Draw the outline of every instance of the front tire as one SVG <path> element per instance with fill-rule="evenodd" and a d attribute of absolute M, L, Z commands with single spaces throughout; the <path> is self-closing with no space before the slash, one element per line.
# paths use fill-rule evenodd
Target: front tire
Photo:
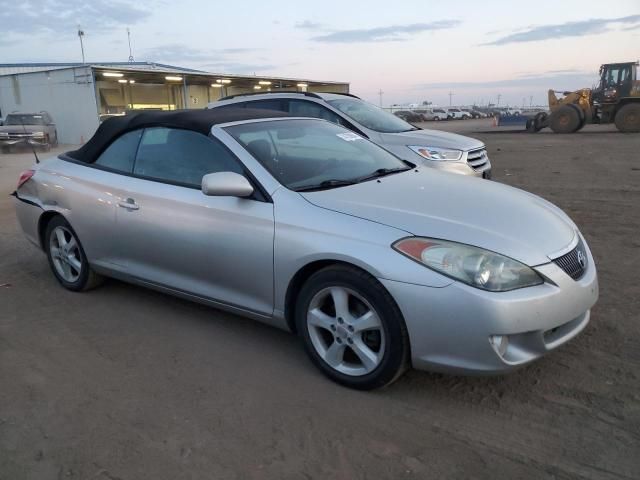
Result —
<path fill-rule="evenodd" d="M 297 299 L 295 313 L 298 332 L 302 339 L 305 349 L 313 362 L 326 376 L 340 384 L 354 389 L 367 390 L 383 387 L 392 383 L 402 375 L 409 365 L 409 340 L 403 317 L 393 298 L 375 278 L 364 272 L 352 267 L 335 265 L 325 268 L 312 275 L 303 286 Z"/>
<path fill-rule="evenodd" d="M 61 285 L 71 291 L 84 291 L 94 288 L 102 283 L 103 278 L 91 269 L 79 239 L 69 224 L 63 217 L 58 215 L 52 218 L 48 223 L 45 234 L 45 249 L 52 272 Z"/>
<path fill-rule="evenodd" d="M 563 134 L 576 132 L 579 129 L 581 121 L 580 110 L 574 105 L 564 105 L 550 115 L 550 127 L 554 132 Z"/>

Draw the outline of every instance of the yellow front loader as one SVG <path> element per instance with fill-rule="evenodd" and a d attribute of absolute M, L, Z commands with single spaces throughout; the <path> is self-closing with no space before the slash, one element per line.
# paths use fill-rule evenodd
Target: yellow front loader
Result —
<path fill-rule="evenodd" d="M 527 130 L 535 132 L 549 126 L 555 133 L 572 133 L 581 129 L 587 123 L 608 123 L 615 122 L 616 127 L 622 132 L 640 132 L 640 82 L 637 75 L 638 62 L 629 63 L 605 64 L 600 67 L 600 83 L 595 89 L 582 89 L 571 92 L 560 92 L 553 90 L 548 90 L 549 113 L 541 112 L 527 122 Z M 558 98 L 557 93 L 562 93 Z"/>

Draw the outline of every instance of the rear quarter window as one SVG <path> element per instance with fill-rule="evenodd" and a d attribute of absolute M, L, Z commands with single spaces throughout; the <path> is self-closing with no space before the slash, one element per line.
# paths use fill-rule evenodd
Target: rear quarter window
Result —
<path fill-rule="evenodd" d="M 119 172 L 128 173 L 132 173 L 137 150 L 142 134 L 142 130 L 138 130 L 126 133 L 119 137 L 113 142 L 107 148 L 96 160 L 93 164 Z"/>

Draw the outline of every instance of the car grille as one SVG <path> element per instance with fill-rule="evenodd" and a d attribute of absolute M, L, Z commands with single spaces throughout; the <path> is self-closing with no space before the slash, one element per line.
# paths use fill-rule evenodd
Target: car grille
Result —
<path fill-rule="evenodd" d="M 472 150 L 467 153 L 467 163 L 475 170 L 482 170 L 488 162 L 488 158 L 487 153 L 485 148 L 481 148 L 483 149 Z"/>
<path fill-rule="evenodd" d="M 586 270 L 588 261 L 585 248 L 581 240 L 580 240 L 577 246 L 568 253 L 553 260 L 553 262 L 557 265 L 574 280 L 580 279 L 584 274 Z"/>

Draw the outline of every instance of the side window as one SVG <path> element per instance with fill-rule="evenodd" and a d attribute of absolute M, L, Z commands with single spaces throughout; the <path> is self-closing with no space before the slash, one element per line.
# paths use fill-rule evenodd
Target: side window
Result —
<path fill-rule="evenodd" d="M 242 174 L 243 170 L 241 165 L 225 147 L 216 140 L 202 134 L 188 130 L 161 128 L 150 128 L 144 130 L 135 163 L 134 174 L 159 180 L 195 186 L 200 186 L 202 177 L 209 173 L 228 171 Z"/>
<path fill-rule="evenodd" d="M 142 135 L 142 130 L 127 132 L 114 141 L 109 146 L 96 160 L 94 164 L 125 173 L 130 173 L 132 172 L 137 149 Z"/>
<path fill-rule="evenodd" d="M 339 125 L 343 125 L 344 123 L 340 117 L 331 111 L 318 104 L 303 100 L 289 100 L 288 105 L 288 112 L 294 116 L 318 118 L 326 120 Z"/>
<path fill-rule="evenodd" d="M 246 104 L 246 108 L 249 108 L 269 110 L 284 111 L 283 104 L 282 100 L 278 99 L 272 99 L 270 100 L 262 100 L 247 102 Z"/>
<path fill-rule="evenodd" d="M 218 107 L 213 107 L 217 110 L 226 109 L 233 109 L 244 108 L 248 105 L 247 104 L 246 102 L 243 102 L 239 103 L 235 103 Z"/>

